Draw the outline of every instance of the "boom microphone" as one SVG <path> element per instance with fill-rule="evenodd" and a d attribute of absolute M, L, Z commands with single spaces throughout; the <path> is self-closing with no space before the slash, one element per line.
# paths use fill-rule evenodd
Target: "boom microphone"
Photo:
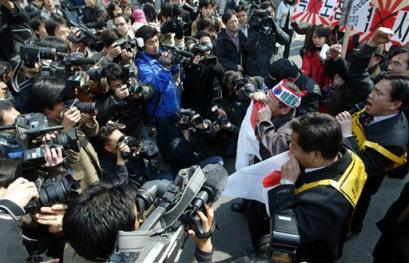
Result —
<path fill-rule="evenodd" d="M 225 188 L 227 184 L 228 173 L 221 164 L 210 164 L 205 166 L 202 170 L 206 178 L 206 180 L 203 185 L 202 188 L 195 198 L 193 202 L 193 208 L 194 206 L 193 214 L 199 209 L 206 203 L 213 203 L 217 201 L 223 193 Z"/>

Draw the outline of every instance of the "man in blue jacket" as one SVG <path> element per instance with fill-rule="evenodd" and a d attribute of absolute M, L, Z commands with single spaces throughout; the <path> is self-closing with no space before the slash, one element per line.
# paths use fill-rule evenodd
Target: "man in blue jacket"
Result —
<path fill-rule="evenodd" d="M 148 26 L 142 26 L 136 33 L 136 38 L 142 38 L 144 43 L 143 51 L 138 53 L 135 63 L 139 72 L 139 78 L 142 83 L 151 84 L 155 89 L 153 97 L 147 102 L 146 109 L 147 113 L 155 119 L 155 124 L 157 131 L 157 141 L 160 149 L 165 158 L 169 158 L 171 150 L 171 142 L 168 134 L 171 130 L 176 129 L 173 122 L 172 117 L 180 108 L 180 95 L 173 74 L 177 73 L 179 69 L 179 65 L 172 65 L 172 54 L 167 52 L 160 52 L 159 47 L 158 31 L 154 27 Z"/>

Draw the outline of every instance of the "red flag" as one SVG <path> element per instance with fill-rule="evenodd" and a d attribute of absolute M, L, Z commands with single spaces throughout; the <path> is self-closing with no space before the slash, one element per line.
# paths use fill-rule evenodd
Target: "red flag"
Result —
<path fill-rule="evenodd" d="M 281 179 L 281 171 L 275 170 L 263 178 L 263 187 L 265 188 L 269 188 L 275 186 L 279 184 Z"/>

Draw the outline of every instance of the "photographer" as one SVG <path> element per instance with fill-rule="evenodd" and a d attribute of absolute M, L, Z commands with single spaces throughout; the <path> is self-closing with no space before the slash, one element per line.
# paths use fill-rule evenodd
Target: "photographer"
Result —
<path fill-rule="evenodd" d="M 95 58 L 99 60 L 97 64 L 101 66 L 106 67 L 108 64 L 113 62 L 121 64 L 121 65 L 128 64 L 131 66 L 134 66 L 132 61 L 133 57 L 136 52 L 131 50 L 127 50 L 127 47 L 122 47 L 119 42 L 120 42 L 120 37 L 115 30 L 110 29 L 106 29 L 101 32 L 101 39 L 104 45 L 104 49 L 102 51 L 95 55 Z M 126 40 L 125 43 L 126 46 Z"/>
<path fill-rule="evenodd" d="M 118 64 L 110 63 L 104 69 L 104 73 L 106 77 L 110 90 L 108 93 L 104 94 L 104 101 L 100 100 L 99 105 L 111 105 L 115 104 L 119 106 L 121 112 L 111 112 L 110 117 L 118 116 L 111 120 L 118 121 L 126 125 L 126 133 L 133 136 L 143 132 L 143 107 L 146 101 L 150 99 L 153 93 L 153 88 L 147 85 L 141 85 L 137 80 L 135 76 L 128 76 L 129 73 L 122 69 Z M 105 117 L 104 124 L 109 120 Z"/>
<path fill-rule="evenodd" d="M 175 127 L 171 117 L 180 109 L 180 103 L 179 94 L 173 74 L 179 73 L 179 64 L 172 65 L 172 54 L 168 52 L 159 52 L 159 46 L 158 31 L 154 28 L 150 26 L 144 25 L 137 31 L 136 36 L 142 38 L 144 42 L 143 51 L 138 53 L 135 62 L 138 68 L 139 76 L 139 80 L 143 83 L 152 85 L 155 91 L 152 98 L 147 103 L 145 109 L 148 115 L 154 119 L 157 132 L 157 142 L 160 150 L 165 159 L 169 157 L 171 150 L 171 142 L 168 136 L 168 131 L 176 128 Z"/>
<path fill-rule="evenodd" d="M 215 81 L 219 81 L 221 84 L 224 72 L 222 67 L 215 56 L 212 55 L 213 47 L 210 34 L 202 31 L 196 34 L 196 37 L 199 43 L 193 46 L 190 50 L 195 56 L 190 64 L 184 69 L 185 79 L 183 83 L 182 102 L 182 106 L 185 108 L 191 108 L 207 118 L 210 114 L 210 110 L 214 97 L 214 87 Z"/>
<path fill-rule="evenodd" d="M 246 74 L 250 76 L 260 76 L 264 78 L 268 76 L 269 68 L 271 57 L 277 53 L 276 43 L 284 45 L 288 44 L 290 40 L 288 35 L 279 27 L 276 24 L 272 15 L 266 9 L 257 9 L 253 10 L 249 20 L 249 24 L 248 37 L 245 46 L 247 52 L 246 69 Z"/>
<path fill-rule="evenodd" d="M 159 14 L 159 18 L 161 23 L 159 43 L 174 46 L 181 48 L 185 47 L 184 46 L 184 34 L 188 29 L 188 25 L 182 20 L 181 15 L 181 9 L 179 5 L 168 3 L 163 3 L 161 6 L 161 10 Z"/>
<path fill-rule="evenodd" d="M 135 37 L 134 32 L 133 32 L 130 18 L 120 14 L 113 19 L 114 24 L 118 34 L 123 38 L 126 39 L 134 39 Z"/>
<path fill-rule="evenodd" d="M 213 4 L 213 2 L 209 0 L 200 0 L 199 2 L 198 11 L 199 9 L 199 14 L 195 21 L 192 22 L 191 29 L 191 35 L 193 36 L 199 31 L 197 27 L 197 24 L 200 19 L 207 18 L 211 20 L 214 24 L 216 33 L 220 31 L 223 26 L 224 28 L 224 26 L 221 20 L 215 16 L 215 12 Z"/>
<path fill-rule="evenodd" d="M 118 125 L 107 124 L 109 125 L 102 127 L 99 133 L 99 139 L 102 143 L 104 151 L 99 155 L 103 174 L 102 180 L 106 182 L 116 182 L 121 179 L 129 179 L 129 182 L 137 188 L 145 182 L 150 180 L 161 179 L 173 180 L 173 174 L 157 171 L 155 156 L 156 157 L 158 151 L 153 141 L 144 140 L 142 136 L 135 138 L 124 135 L 119 129 Z"/>
<path fill-rule="evenodd" d="M 70 29 L 65 19 L 61 17 L 53 15 L 52 15 L 50 19 L 46 20 L 45 24 L 45 28 L 48 35 L 49 36 L 55 37 L 63 41 L 68 44 L 68 39 L 67 39 L 69 32 L 70 34 Z"/>
<path fill-rule="evenodd" d="M 47 116 L 49 125 L 58 125 L 62 123 L 64 127 L 64 132 L 69 132 L 73 127 L 76 131 L 80 147 L 79 151 L 72 149 L 65 150 L 67 157 L 67 165 L 75 170 L 74 180 L 80 181 L 81 189 L 85 189 L 91 185 L 97 183 L 101 174 L 98 157 L 94 149 L 86 136 L 95 136 L 98 132 L 99 127 L 93 115 L 82 113 L 74 106 L 68 105 L 69 108 L 66 108 L 64 102 L 66 99 L 66 90 L 64 81 L 52 78 L 40 78 L 36 80 L 31 88 L 31 103 L 33 108 L 38 112 L 42 112 Z M 78 123 L 81 125 L 77 127 Z"/>
<path fill-rule="evenodd" d="M 70 246 L 66 247 L 64 255 L 64 262 L 68 263 L 86 259 L 92 262 L 101 262 L 101 260 L 107 260 L 114 250 L 118 230 L 128 231 L 137 230 L 142 222 L 140 221 L 141 216 L 135 203 L 135 190 L 127 184 L 121 182 L 114 184 L 102 183 L 93 187 L 82 193 L 80 197 L 73 201 L 69 206 L 63 220 L 63 229 Z M 204 238 L 198 238 L 189 230 L 189 234 L 195 242 L 197 246 L 195 256 L 199 263 L 207 263 L 211 262 L 213 247 L 210 237 Z M 202 212 L 197 212 L 205 232 L 209 232 L 213 222 L 214 214 L 213 209 L 209 206 L 205 206 L 206 215 Z M 88 215 L 92 215 L 91 221 Z M 112 204 L 108 207 L 106 204 Z"/>

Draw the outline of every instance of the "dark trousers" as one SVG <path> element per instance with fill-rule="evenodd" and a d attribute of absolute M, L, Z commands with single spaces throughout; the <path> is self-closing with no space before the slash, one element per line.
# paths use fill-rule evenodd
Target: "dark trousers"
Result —
<path fill-rule="evenodd" d="M 283 57 L 285 58 L 289 58 L 291 46 L 293 36 L 294 32 L 295 31 L 291 30 L 287 29 L 288 30 L 283 30 L 287 33 L 289 37 L 289 43 L 285 45 L 285 48 L 283 53 Z"/>
<path fill-rule="evenodd" d="M 363 224 L 364 219 L 368 210 L 372 195 L 373 195 L 379 190 L 380 186 L 384 179 L 385 175 L 378 175 L 374 176 L 370 176 L 367 180 L 358 202 L 358 203 L 355 209 L 353 218 L 352 223 L 352 231 L 359 232 L 362 230 Z"/>
<path fill-rule="evenodd" d="M 253 245 L 256 251 L 259 252 L 260 244 L 260 239 L 264 236 L 270 233 L 270 219 L 267 214 L 265 204 L 257 201 L 251 200 L 249 204 L 246 212 L 248 220 L 248 224 L 249 230 Z"/>
<path fill-rule="evenodd" d="M 169 118 L 155 118 L 155 125 L 157 132 L 156 138 L 159 150 L 164 158 L 169 160 L 171 157 L 172 150 L 171 146 L 171 142 L 174 137 L 169 135 L 173 134 L 172 135 L 178 132 L 173 120 L 172 120 L 170 116 Z"/>

